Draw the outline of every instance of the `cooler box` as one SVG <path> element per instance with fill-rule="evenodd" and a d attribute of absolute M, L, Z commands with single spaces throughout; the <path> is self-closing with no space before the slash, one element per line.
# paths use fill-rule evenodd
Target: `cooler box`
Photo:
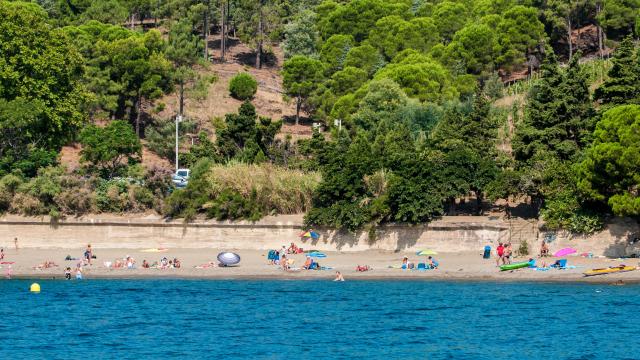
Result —
<path fill-rule="evenodd" d="M 489 246 L 485 246 L 484 248 L 483 259 L 489 259 L 491 255 L 491 247 Z"/>

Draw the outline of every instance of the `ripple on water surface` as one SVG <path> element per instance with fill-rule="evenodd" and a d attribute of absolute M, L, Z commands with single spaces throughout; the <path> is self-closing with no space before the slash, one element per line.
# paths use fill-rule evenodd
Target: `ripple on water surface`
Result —
<path fill-rule="evenodd" d="M 90 280 L 81 282 L 41 281 L 41 294 L 28 294 L 29 281 L 0 281 L 0 359 L 89 357 L 93 358 L 138 357 L 201 358 L 292 358 L 349 359 L 358 358 L 381 359 L 403 358 L 456 359 L 639 359 L 640 349 L 638 338 L 640 318 L 637 306 L 640 301 L 640 286 L 609 287 L 601 285 L 569 284 L 521 284 L 403 281 L 358 281 L 339 283 L 315 281 L 116 280 Z"/>

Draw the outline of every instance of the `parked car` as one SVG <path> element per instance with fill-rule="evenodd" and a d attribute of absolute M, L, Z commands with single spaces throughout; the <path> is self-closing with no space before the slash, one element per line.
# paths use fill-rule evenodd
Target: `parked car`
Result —
<path fill-rule="evenodd" d="M 188 169 L 178 169 L 172 177 L 172 181 L 177 188 L 182 188 L 187 187 L 190 174 L 190 170 Z"/>

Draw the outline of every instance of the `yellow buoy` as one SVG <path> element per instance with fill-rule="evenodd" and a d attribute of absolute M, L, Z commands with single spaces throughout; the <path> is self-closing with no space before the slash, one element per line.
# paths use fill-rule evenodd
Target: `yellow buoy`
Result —
<path fill-rule="evenodd" d="M 40 285 L 37 283 L 32 283 L 30 287 L 30 292 L 37 293 L 39 293 L 41 289 L 40 290 Z"/>

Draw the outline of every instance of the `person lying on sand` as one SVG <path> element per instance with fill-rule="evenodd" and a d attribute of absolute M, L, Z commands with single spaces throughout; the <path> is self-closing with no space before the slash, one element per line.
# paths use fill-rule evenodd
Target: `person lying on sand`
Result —
<path fill-rule="evenodd" d="M 59 266 L 52 261 L 45 261 L 43 263 L 33 267 L 32 268 L 36 270 L 41 270 L 50 268 Z"/>
<path fill-rule="evenodd" d="M 356 271 L 361 272 L 363 272 L 368 271 L 373 269 L 370 266 L 366 265 L 362 266 L 358 265 L 357 264 Z"/>
<path fill-rule="evenodd" d="M 213 262 L 207 262 L 209 263 L 202 264 L 194 267 L 194 268 L 199 269 L 212 268 L 216 267 L 216 264 Z"/>

